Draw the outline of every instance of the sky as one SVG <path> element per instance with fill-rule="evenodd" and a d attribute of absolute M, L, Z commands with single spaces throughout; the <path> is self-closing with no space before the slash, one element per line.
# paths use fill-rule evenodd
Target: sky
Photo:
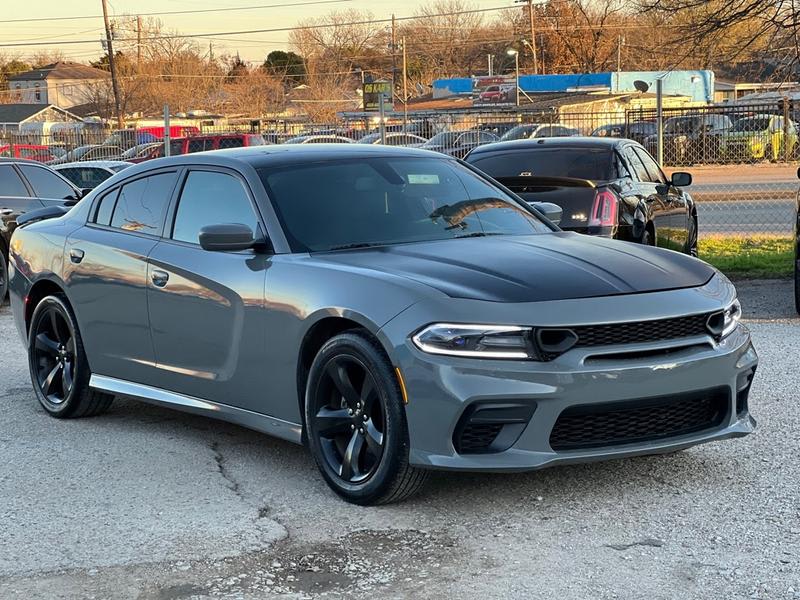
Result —
<path fill-rule="evenodd" d="M 26 56 L 42 50 L 60 49 L 69 59 L 84 62 L 95 59 L 103 52 L 100 41 L 103 32 L 101 0 L 39 0 L 29 3 L 17 0 L 3 0 L 0 15 L 0 53 Z M 185 34 L 230 32 L 234 31 L 291 27 L 303 20 L 324 15 L 334 10 L 354 9 L 371 11 L 375 18 L 389 18 L 393 11 L 396 16 L 411 16 L 421 5 L 430 4 L 430 0 L 345 0 L 340 2 L 302 6 L 287 6 L 235 11 L 158 16 L 166 29 L 175 29 Z M 168 11 L 185 11 L 310 2 L 314 0 L 108 0 L 111 17 Z M 233 54 L 238 50 L 242 59 L 260 64 L 271 50 L 286 49 L 287 32 L 270 32 L 244 35 L 239 34 L 196 39 L 205 47 L 212 41 L 215 54 Z M 472 4 L 480 8 L 512 4 L 510 0 L 473 0 Z M 43 46 L 1 47 L 20 42 L 47 43 Z M 92 18 L 71 20 L 50 20 L 56 17 L 93 16 Z M 8 22 L 20 19 L 47 19 L 42 21 Z M 78 44 L 63 43 L 80 40 L 97 40 Z"/>

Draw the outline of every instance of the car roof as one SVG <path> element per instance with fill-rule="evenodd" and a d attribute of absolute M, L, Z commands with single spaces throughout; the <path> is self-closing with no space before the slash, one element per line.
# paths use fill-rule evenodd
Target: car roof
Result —
<path fill-rule="evenodd" d="M 123 166 L 131 166 L 135 164 L 127 161 L 105 160 L 97 160 L 93 161 L 77 161 L 53 165 L 51 166 L 56 170 L 67 168 L 84 167 L 103 168 L 107 168 Z"/>
<path fill-rule="evenodd" d="M 474 155 L 491 151 L 546 147 L 593 148 L 613 148 L 625 144 L 638 144 L 634 141 L 622 138 L 595 137 L 585 136 L 572 136 L 570 137 L 550 137 L 531 139 L 515 140 L 492 143 L 480 146 L 471 151 L 471 155 Z"/>
<path fill-rule="evenodd" d="M 234 167 L 238 164 L 247 164 L 255 168 L 328 161 L 351 158 L 360 159 L 374 157 L 399 157 L 452 160 L 449 156 L 436 152 L 406 147 L 350 143 L 326 143 L 316 144 L 304 144 L 256 146 L 192 153 L 150 160 L 125 170 L 125 173 L 136 173 L 152 169 L 175 165 L 213 165 Z"/>

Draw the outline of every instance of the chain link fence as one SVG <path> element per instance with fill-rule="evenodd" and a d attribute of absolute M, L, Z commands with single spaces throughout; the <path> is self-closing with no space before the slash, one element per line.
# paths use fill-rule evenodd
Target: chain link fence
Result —
<path fill-rule="evenodd" d="M 168 131 L 162 126 L 142 126 L 113 131 L 99 127 L 72 128 L 44 134 L 40 131 L 0 131 L 0 156 L 22 157 L 54 165 L 80 161 L 113 160 L 140 162 L 164 155 L 167 133 L 171 155 L 262 144 L 301 143 L 369 143 L 428 148 L 461 159 L 475 147 L 500 140 L 568 136 L 627 138 L 640 142 L 653 156 L 658 156 L 658 115 L 654 109 L 578 110 L 574 106 L 541 110 L 515 106 L 387 114 L 382 128 L 376 113 L 350 113 L 329 124 L 311 124 L 299 118 L 273 119 L 243 119 L 221 122 L 209 120 L 170 126 Z M 664 108 L 662 122 L 663 163 L 665 172 L 690 171 L 695 179 L 688 190 L 697 202 L 701 236 L 790 236 L 795 218 L 795 197 L 798 186 L 795 164 L 800 155 L 796 122 L 800 117 L 800 108 L 785 100 L 714 107 Z"/>

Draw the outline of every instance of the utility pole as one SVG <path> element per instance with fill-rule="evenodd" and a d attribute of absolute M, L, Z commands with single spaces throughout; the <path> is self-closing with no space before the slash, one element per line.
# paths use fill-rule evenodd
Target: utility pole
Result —
<path fill-rule="evenodd" d="M 617 91 L 619 91 L 620 82 L 621 62 L 621 50 L 625 40 L 622 35 L 618 35 L 617 61 Z"/>
<path fill-rule="evenodd" d="M 402 50 L 402 59 L 403 81 L 403 95 L 404 117 L 404 132 L 407 127 L 408 114 L 407 105 L 408 100 L 407 85 L 407 63 L 406 40 L 404 35 L 401 40 Z"/>
<path fill-rule="evenodd" d="M 141 16 L 137 16 L 136 20 L 137 40 L 137 71 L 140 72 L 141 70 L 142 56 L 142 20 Z"/>
<path fill-rule="evenodd" d="M 115 62 L 112 39 L 112 33 L 108 15 L 107 0 L 101 0 L 103 13 L 107 45 L 107 49 L 111 74 L 113 91 L 115 104 L 115 110 L 118 128 L 123 130 L 124 126 L 124 120 L 121 110 L 119 85 Z"/>
<path fill-rule="evenodd" d="M 491 54 L 487 54 L 488 64 L 488 76 L 491 77 L 493 76 L 493 55 Z"/>
<path fill-rule="evenodd" d="M 394 95 L 396 88 L 396 24 L 395 15 L 392 13 L 391 20 L 391 40 L 390 47 L 392 58 L 392 75 L 391 79 L 392 83 L 392 93 L 394 97 Z"/>
<path fill-rule="evenodd" d="M 533 0 L 515 0 L 516 3 L 526 3 L 528 8 L 528 14 L 530 29 L 531 44 L 530 44 L 533 55 L 533 68 L 534 74 L 539 74 L 537 45 L 534 15 Z"/>

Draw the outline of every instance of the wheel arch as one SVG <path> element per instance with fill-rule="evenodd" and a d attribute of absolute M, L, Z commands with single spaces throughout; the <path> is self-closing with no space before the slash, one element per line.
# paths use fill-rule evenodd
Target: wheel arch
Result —
<path fill-rule="evenodd" d="M 37 305 L 46 297 L 52 295 L 56 295 L 61 296 L 71 308 L 72 306 L 67 296 L 63 282 L 49 278 L 42 278 L 33 283 L 25 297 L 24 308 L 24 320 L 26 333 L 30 331 L 30 325 L 32 316 Z"/>
<path fill-rule="evenodd" d="M 377 340 L 386 353 L 386 346 L 379 336 L 379 327 L 361 314 L 348 311 L 337 312 L 323 311 L 310 324 L 302 338 L 299 349 L 297 362 L 296 383 L 298 407 L 303 428 L 303 439 L 305 443 L 306 429 L 304 419 L 305 392 L 311 365 L 318 352 L 327 341 L 345 331 L 360 330 Z"/>

